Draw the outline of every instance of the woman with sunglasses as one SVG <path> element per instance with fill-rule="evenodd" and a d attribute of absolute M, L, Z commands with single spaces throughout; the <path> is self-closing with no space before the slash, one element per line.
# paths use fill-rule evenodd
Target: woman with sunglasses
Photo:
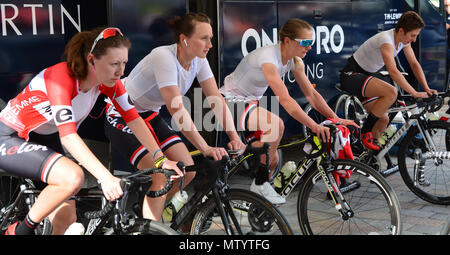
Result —
<path fill-rule="evenodd" d="M 386 128 L 389 122 L 389 118 L 386 112 L 397 98 L 397 88 L 374 76 L 383 66 L 385 66 L 391 78 L 403 89 L 414 97 L 426 97 L 432 94 L 437 94 L 437 91 L 429 88 L 423 71 L 419 63 L 416 58 L 410 43 L 415 42 L 420 32 L 425 26 L 424 22 L 418 14 L 412 11 L 408 11 L 401 16 L 397 23 L 395 28 L 385 31 L 379 33 L 370 38 L 360 46 L 356 52 L 349 58 L 347 64 L 341 72 L 340 79 L 342 88 L 350 93 L 358 96 L 365 108 L 370 114 L 361 129 L 361 136 L 363 144 L 369 149 L 374 150 L 380 149 L 376 140 L 379 138 Z M 398 69 L 394 58 L 403 50 L 414 74 L 423 87 L 426 92 L 418 92 L 412 87 Z"/>
<path fill-rule="evenodd" d="M 248 131 L 249 135 L 253 131 L 263 132 L 259 141 L 270 143 L 270 166 L 262 165 L 249 189 L 262 195 L 273 203 L 284 203 L 285 199 L 277 194 L 268 182 L 269 178 L 278 162 L 277 148 L 284 132 L 284 123 L 277 115 L 257 105 L 259 101 L 269 86 L 280 103 L 290 116 L 313 131 L 319 137 L 324 141 L 330 139 L 329 129 L 318 124 L 306 114 L 295 100 L 290 96 L 287 88 L 282 78 L 288 71 L 292 72 L 300 88 L 313 107 L 327 118 L 332 118 L 340 121 L 345 125 L 357 125 L 353 122 L 339 118 L 329 107 L 321 95 L 314 88 L 305 74 L 305 66 L 302 60 L 310 49 L 313 42 L 313 33 L 311 25 L 300 19 L 289 19 L 279 32 L 280 43 L 263 47 L 256 49 L 243 58 L 234 71 L 226 77 L 220 91 L 229 103 L 238 104 L 244 104 L 244 106 L 234 105 L 238 109 L 245 109 L 235 116 L 237 127 Z M 265 162 L 266 158 L 262 157 L 261 162 Z"/>
<path fill-rule="evenodd" d="M 159 159 L 158 165 L 181 172 L 173 161 L 166 161 L 158 146 L 135 109 L 128 101 L 128 96 L 120 80 L 128 59 L 128 53 L 131 43 L 116 27 L 77 33 L 66 45 L 64 55 L 65 61 L 45 69 L 35 76 L 21 93 L 9 101 L 5 109 L 0 114 L 0 168 L 12 174 L 40 181 L 46 184 L 24 221 L 15 223 L 9 226 L 5 234 L 12 235 L 34 234 L 34 228 L 46 217 L 52 213 L 51 217 L 54 234 L 62 234 L 68 226 L 76 221 L 75 202 L 68 199 L 82 187 L 84 175 L 80 166 L 65 156 L 63 147 L 100 182 L 105 197 L 112 202 L 124 194 L 120 186 L 120 179 L 113 176 L 107 168 L 95 157 L 77 133 L 77 128 L 88 115 L 101 92 L 108 96 L 125 120 L 132 131 L 147 149 Z"/>
<path fill-rule="evenodd" d="M 182 17 L 175 17 L 167 22 L 174 33 L 175 44 L 155 48 L 134 67 L 129 76 L 124 79 L 124 85 L 132 101 L 154 135 L 165 155 L 170 159 L 183 162 L 187 165 L 194 165 L 193 161 L 186 146 L 175 132 L 164 120 L 159 114 L 160 108 L 165 105 L 182 134 L 204 155 L 219 160 L 228 152 L 223 148 L 209 146 L 197 130 L 190 115 L 183 105 L 182 97 L 192 86 L 194 79 L 197 79 L 217 118 L 225 129 L 230 139 L 228 148 L 234 150 L 244 149 L 245 146 L 240 139 L 233 124 L 232 117 L 223 98 L 218 91 L 218 87 L 206 57 L 209 50 L 212 46 L 211 39 L 213 35 L 209 17 L 201 13 L 189 13 Z M 112 145 L 136 167 L 140 169 L 148 167 L 154 159 L 153 153 L 141 148 L 141 144 L 131 135 L 114 128 L 113 122 L 125 125 L 122 117 L 111 107 L 108 112 L 105 127 L 106 136 L 110 139 Z M 178 190 L 179 185 L 175 185 L 167 195 L 156 198 L 146 198 L 143 207 L 143 217 L 157 220 L 161 220 L 165 200 L 173 196 Z M 165 185 L 165 177 L 155 175 L 152 180 L 152 185 L 149 189 L 158 189 Z M 185 186 L 193 179 L 195 172 L 185 174 Z"/>

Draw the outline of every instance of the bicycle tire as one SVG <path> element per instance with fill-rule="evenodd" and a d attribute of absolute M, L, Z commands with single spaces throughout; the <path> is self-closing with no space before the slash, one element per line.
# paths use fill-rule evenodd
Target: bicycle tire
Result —
<path fill-rule="evenodd" d="M 359 183 L 359 187 L 343 193 L 345 199 L 353 211 L 354 214 L 348 219 L 344 220 L 336 209 L 333 201 L 327 196 L 328 191 L 317 168 L 308 170 L 304 178 L 304 182 L 300 189 L 297 204 L 297 214 L 301 231 L 306 235 L 362 235 L 366 234 L 373 235 L 396 235 L 401 234 L 402 228 L 400 209 L 400 203 L 394 191 L 387 182 L 377 171 L 370 167 L 359 162 L 348 160 L 341 159 L 333 161 L 333 167 L 330 171 L 331 178 L 331 172 L 341 169 L 354 170 L 349 179 L 345 179 L 348 183 L 355 184 Z"/>
<path fill-rule="evenodd" d="M 260 234 L 265 235 L 290 235 L 293 233 L 287 221 L 280 211 L 264 198 L 259 195 L 248 190 L 236 189 L 230 189 L 229 194 L 229 199 L 233 207 L 235 215 L 239 222 L 240 227 L 244 235 L 249 234 L 256 235 Z M 221 235 L 226 234 L 222 221 L 216 210 L 216 205 L 214 199 L 208 199 L 200 208 L 194 217 L 190 234 L 193 235 Z M 236 226 L 232 227 L 236 230 Z"/>
<path fill-rule="evenodd" d="M 176 231 L 162 223 L 157 221 L 148 219 L 140 218 L 130 219 L 130 227 L 119 235 L 179 235 Z M 109 231 L 105 231 L 105 235 L 117 235 L 110 227 Z"/>
<path fill-rule="evenodd" d="M 414 152 L 415 148 L 420 148 L 423 154 L 428 151 L 423 137 L 420 133 L 418 126 L 412 126 L 400 144 L 398 156 L 398 164 L 402 179 L 408 188 L 421 199 L 434 204 L 445 205 L 450 205 L 450 192 L 448 189 L 450 186 L 450 160 L 437 160 L 429 159 L 425 161 L 424 170 L 424 179 L 430 182 L 428 186 L 418 183 L 415 185 L 414 169 L 415 165 Z M 438 151 L 450 151 L 450 123 L 439 121 L 430 121 L 427 125 L 427 129 L 430 133 Z"/>

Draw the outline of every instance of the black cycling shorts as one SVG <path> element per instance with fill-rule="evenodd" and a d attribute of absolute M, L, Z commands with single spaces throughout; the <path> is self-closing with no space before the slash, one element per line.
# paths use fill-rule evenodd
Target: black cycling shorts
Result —
<path fill-rule="evenodd" d="M 248 125 L 248 121 L 250 113 L 258 107 L 259 107 L 259 101 L 246 101 L 248 102 L 240 101 L 234 101 L 231 99 L 227 99 L 226 103 L 232 114 L 234 123 L 237 131 L 242 133 L 246 141 L 252 138 L 259 140 L 261 138 L 262 132 L 260 131 L 250 131 Z"/>
<path fill-rule="evenodd" d="M 110 141 L 112 146 L 129 160 L 130 163 L 135 167 L 144 156 L 150 152 L 142 145 L 129 128 L 123 118 L 121 117 L 106 115 L 105 126 L 105 135 Z M 140 115 L 144 120 L 156 141 L 163 152 L 175 144 L 183 142 L 181 139 L 176 133 L 164 120 L 157 112 L 150 111 L 148 112 L 140 113 Z"/>
<path fill-rule="evenodd" d="M 340 79 L 341 84 L 341 88 L 346 91 L 353 95 L 357 96 L 361 103 L 365 104 L 372 101 L 378 99 L 378 97 L 367 97 L 365 94 L 365 90 L 368 84 L 371 79 L 375 78 L 374 74 L 367 72 L 360 67 L 357 63 L 352 56 L 348 60 L 347 64 L 343 70 L 341 70 Z"/>
<path fill-rule="evenodd" d="M 44 182 L 47 183 L 48 177 L 51 170 L 56 161 L 63 156 L 64 152 L 59 137 L 58 133 L 47 135 L 40 135 L 33 132 L 30 134 L 30 138 L 28 142 L 25 139 L 18 137 L 17 132 L 6 125 L 2 122 L 0 122 L 0 168 L 9 173 L 10 174 Z"/>

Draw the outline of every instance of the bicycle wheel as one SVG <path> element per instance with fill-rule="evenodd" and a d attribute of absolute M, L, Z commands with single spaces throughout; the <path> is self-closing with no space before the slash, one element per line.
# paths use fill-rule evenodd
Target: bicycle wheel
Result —
<path fill-rule="evenodd" d="M 126 229 L 123 233 L 120 233 L 120 235 L 179 235 L 176 231 L 160 222 L 148 219 L 139 218 L 135 218 L 130 220 L 130 227 Z M 103 234 L 107 235 L 114 235 L 116 234 L 111 228 Z"/>
<path fill-rule="evenodd" d="M 349 160 L 335 160 L 330 175 L 334 171 L 345 169 L 354 171 L 349 179 L 340 179 L 346 182 L 348 186 L 341 185 L 341 191 L 346 201 L 354 213 L 348 219 L 344 220 L 336 209 L 334 203 L 329 196 L 327 188 L 317 168 L 313 170 L 309 170 L 304 178 L 304 182 L 299 193 L 297 205 L 297 212 L 298 218 L 302 232 L 307 235 L 363 235 L 367 234 L 388 235 L 396 235 L 401 233 L 400 206 L 398 199 L 394 191 L 380 174 L 368 166 L 358 162 Z"/>
<path fill-rule="evenodd" d="M 240 228 L 243 234 L 262 235 L 291 235 L 292 231 L 284 216 L 268 201 L 259 195 L 247 190 L 235 189 L 229 190 L 229 199 Z M 191 235 L 222 235 L 227 234 L 220 216 L 217 211 L 214 199 L 208 199 L 196 214 L 193 221 L 191 231 Z M 234 232 L 237 233 L 235 225 L 229 219 L 232 225 Z"/>
<path fill-rule="evenodd" d="M 360 101 L 352 96 L 346 94 L 342 94 L 337 100 L 335 106 L 335 113 L 340 117 L 346 119 L 352 120 L 361 127 L 363 124 L 368 114 L 363 106 Z M 361 140 L 358 132 L 351 132 L 350 135 L 351 148 L 355 157 L 358 158 L 362 155 L 365 150 L 365 148 Z"/>
<path fill-rule="evenodd" d="M 14 209 L 12 204 L 7 206 L 0 209 L 0 223 L 2 226 L 0 232 L 2 235 L 7 229 L 10 225 L 18 221 L 23 221 L 25 217 L 28 212 L 28 210 L 25 205 L 25 201 L 21 201 Z M 52 231 L 50 220 L 46 217 L 37 227 L 35 230 L 35 235 L 51 235 Z"/>
<path fill-rule="evenodd" d="M 422 199 L 433 204 L 450 205 L 450 160 L 446 159 L 428 159 L 416 166 L 415 151 L 421 155 L 430 151 L 424 138 L 417 126 L 412 126 L 400 144 L 398 156 L 398 166 L 403 180 L 408 188 L 415 194 Z M 435 146 L 437 152 L 443 152 L 450 151 L 450 123 L 438 121 L 430 121 L 427 126 L 427 129 Z"/>

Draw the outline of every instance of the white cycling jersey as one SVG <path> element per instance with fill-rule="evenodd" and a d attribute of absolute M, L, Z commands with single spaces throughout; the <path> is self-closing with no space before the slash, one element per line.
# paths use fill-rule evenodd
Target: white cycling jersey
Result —
<path fill-rule="evenodd" d="M 206 58 L 194 58 L 191 63 L 189 70 L 184 69 L 179 62 L 177 58 L 177 44 L 173 44 L 166 46 L 161 46 L 154 49 L 145 57 L 140 61 L 127 77 L 122 81 L 138 112 L 153 111 L 157 112 L 165 103 L 159 89 L 168 86 L 178 86 L 181 94 L 184 95 L 192 85 L 195 77 L 200 83 L 214 76 Z"/>
<path fill-rule="evenodd" d="M 360 67 L 366 71 L 372 73 L 379 71 L 385 64 L 381 52 L 381 46 L 384 44 L 389 44 L 393 46 L 394 52 L 394 58 L 405 47 L 410 44 L 403 45 L 400 41 L 397 48 L 395 45 L 394 38 L 394 28 L 386 31 L 381 32 L 373 36 L 363 43 L 353 55 L 354 58 Z"/>
<path fill-rule="evenodd" d="M 224 81 L 224 85 L 220 88 L 220 92 L 224 95 L 226 99 L 237 98 L 244 98 L 247 100 L 259 100 L 268 88 L 268 84 L 262 70 L 262 65 L 266 63 L 274 64 L 277 68 L 279 74 L 282 78 L 288 71 L 295 69 L 294 59 L 289 59 L 286 65 L 282 64 L 280 44 L 276 44 L 262 47 L 254 50 L 244 57 L 233 72 L 227 76 Z"/>

